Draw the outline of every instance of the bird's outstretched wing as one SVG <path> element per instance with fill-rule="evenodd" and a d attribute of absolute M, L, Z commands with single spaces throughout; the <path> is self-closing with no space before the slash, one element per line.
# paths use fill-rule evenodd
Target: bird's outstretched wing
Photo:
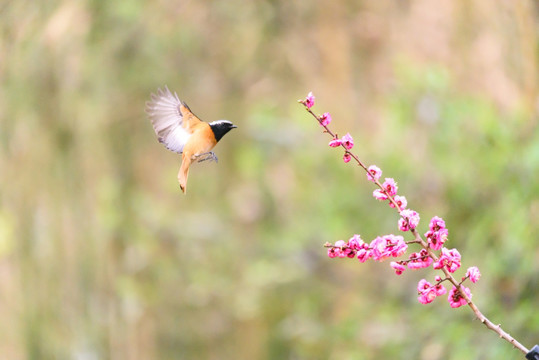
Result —
<path fill-rule="evenodd" d="M 191 129 L 197 124 L 201 122 L 190 110 L 188 106 L 178 98 L 177 94 L 171 92 L 166 85 L 163 90 L 158 88 L 157 94 L 151 94 L 151 101 L 146 103 L 146 110 L 159 141 L 164 144 L 167 149 L 181 154 L 186 143 L 192 133 Z"/>

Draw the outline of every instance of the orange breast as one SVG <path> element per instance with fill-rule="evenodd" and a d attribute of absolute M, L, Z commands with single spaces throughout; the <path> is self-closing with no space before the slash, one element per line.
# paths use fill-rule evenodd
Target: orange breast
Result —
<path fill-rule="evenodd" d="M 195 125 L 192 129 L 193 133 L 185 145 L 184 150 L 185 155 L 189 157 L 209 152 L 217 143 L 213 132 L 208 124 L 204 122 L 199 122 L 201 123 Z"/>

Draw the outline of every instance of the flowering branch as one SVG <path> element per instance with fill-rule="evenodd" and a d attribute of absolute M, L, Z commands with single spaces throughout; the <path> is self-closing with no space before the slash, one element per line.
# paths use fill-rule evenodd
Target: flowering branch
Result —
<path fill-rule="evenodd" d="M 436 297 L 446 294 L 447 290 L 442 283 L 447 281 L 453 284 L 448 296 L 448 301 L 451 307 L 456 308 L 464 305 L 468 305 L 480 321 L 486 326 L 523 353 L 530 359 L 539 359 L 539 349 L 537 345 L 530 351 L 502 329 L 500 325 L 496 325 L 483 315 L 473 301 L 471 291 L 462 284 L 468 279 L 473 283 L 478 281 L 481 275 L 479 269 L 475 266 L 468 268 L 465 276 L 459 281 L 452 275 L 461 265 L 461 256 L 457 249 L 448 249 L 443 245 L 448 239 L 448 230 L 443 219 L 436 216 L 431 219 L 428 232 L 424 234 L 425 239 L 420 235 L 417 229 L 420 218 L 417 212 L 407 208 L 407 199 L 403 196 L 397 195 L 398 186 L 394 179 L 386 178 L 382 184 L 379 180 L 382 174 L 381 169 L 374 165 L 366 166 L 352 150 L 354 143 L 352 136 L 348 133 L 341 138 L 329 128 L 332 118 L 329 112 L 317 116 L 311 109 L 315 102 L 315 98 L 311 91 L 304 100 L 298 100 L 323 128 L 332 138 L 328 145 L 333 148 L 344 148 L 343 162 L 348 163 L 353 159 L 357 164 L 365 170 L 368 180 L 373 182 L 378 188 L 373 192 L 373 197 L 380 201 L 387 201 L 390 207 L 395 208 L 399 213 L 401 217 L 398 222 L 399 231 L 410 232 L 415 239 L 405 242 L 402 236 L 393 234 L 380 236 L 368 243 L 364 242 L 359 235 L 355 235 L 347 241 L 339 240 L 335 244 L 325 243 L 329 258 L 356 258 L 362 263 L 371 258 L 376 261 L 381 261 L 391 257 L 399 257 L 405 254 L 408 249 L 408 244 L 419 244 L 421 248 L 418 252 L 411 253 L 406 260 L 394 261 L 389 264 L 399 276 L 407 269 L 416 269 L 430 267 L 442 271 L 446 277 L 435 276 L 435 285 L 424 279 L 420 281 L 417 288 L 419 296 L 418 301 L 423 304 L 427 304 L 433 301 Z"/>

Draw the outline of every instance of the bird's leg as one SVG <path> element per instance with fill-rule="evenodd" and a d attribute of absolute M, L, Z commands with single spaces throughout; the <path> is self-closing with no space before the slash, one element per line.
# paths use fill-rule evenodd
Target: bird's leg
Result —
<path fill-rule="evenodd" d="M 207 152 L 205 153 L 199 154 L 195 156 L 196 161 L 198 162 L 202 162 L 208 160 L 212 160 L 216 162 L 218 162 L 218 158 L 217 157 L 213 152 Z"/>

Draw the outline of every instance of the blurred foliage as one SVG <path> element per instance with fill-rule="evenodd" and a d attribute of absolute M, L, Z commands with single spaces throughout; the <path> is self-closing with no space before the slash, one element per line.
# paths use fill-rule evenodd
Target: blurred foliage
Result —
<path fill-rule="evenodd" d="M 372 199 L 372 187 L 356 167 L 343 164 L 340 153 L 327 147 L 328 138 L 295 101 L 311 90 L 317 95 L 316 112 L 331 111 L 338 134 L 351 132 L 364 162 L 382 167 L 385 176 L 396 178 L 411 207 L 422 215 L 422 232 L 433 215 L 443 216 L 450 230 L 450 244 L 463 254 L 463 268 L 477 264 L 483 274 L 481 282 L 471 287 L 480 310 L 529 348 L 539 341 L 539 249 L 539 181 L 538 6 L 532 1 L 314 1 L 104 1 L 96 0 L 31 2 L 6 0 L 0 6 L 0 358 L 7 359 L 503 359 L 523 357 L 474 319 L 469 309 L 450 310 L 443 298 L 426 307 L 416 302 L 416 281 L 435 276 L 429 271 L 408 272 L 397 279 L 386 264 L 328 260 L 321 244 L 360 233 L 367 241 L 380 234 L 396 232 L 397 213 Z M 187 196 L 181 195 L 176 179 L 180 158 L 159 145 L 143 110 L 150 93 L 165 83 L 180 95 L 203 120 L 230 119 L 239 126 L 216 147 L 219 164 L 200 164 L 191 170 Z"/>

